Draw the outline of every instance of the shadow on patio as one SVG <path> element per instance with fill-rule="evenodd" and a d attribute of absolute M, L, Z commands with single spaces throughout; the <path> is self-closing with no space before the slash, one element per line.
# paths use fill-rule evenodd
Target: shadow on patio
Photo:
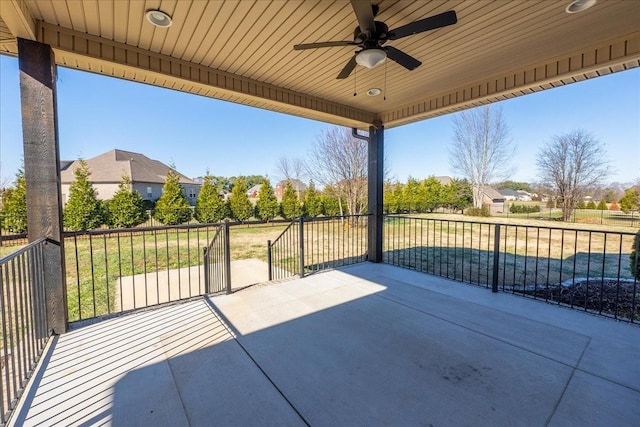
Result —
<path fill-rule="evenodd" d="M 81 327 L 55 339 L 43 357 L 44 365 L 11 421 L 16 425 L 54 424 L 77 425 L 348 425 L 634 425 L 640 415 L 640 328 L 510 295 L 498 294 L 388 265 L 366 263 L 290 281 L 260 285 L 232 294 L 170 306 Z"/>

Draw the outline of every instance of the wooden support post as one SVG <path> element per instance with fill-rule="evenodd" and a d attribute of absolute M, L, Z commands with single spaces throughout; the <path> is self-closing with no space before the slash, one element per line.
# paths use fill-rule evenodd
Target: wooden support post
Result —
<path fill-rule="evenodd" d="M 383 199 L 384 159 L 384 128 L 381 123 L 375 123 L 369 129 L 368 152 L 368 211 L 369 215 L 368 222 L 368 260 L 372 262 L 382 262 L 383 224 Z"/>
<path fill-rule="evenodd" d="M 27 199 L 28 238 L 30 242 L 46 236 L 49 240 L 44 255 L 44 276 L 46 280 L 46 291 L 48 326 L 56 335 L 67 331 L 67 308 L 64 251 L 64 244 L 62 236 L 62 206 L 60 180 L 60 161 L 58 139 L 56 97 L 56 67 L 53 51 L 49 45 L 29 40 L 18 38 L 18 49 L 24 153 L 24 163 Z"/>

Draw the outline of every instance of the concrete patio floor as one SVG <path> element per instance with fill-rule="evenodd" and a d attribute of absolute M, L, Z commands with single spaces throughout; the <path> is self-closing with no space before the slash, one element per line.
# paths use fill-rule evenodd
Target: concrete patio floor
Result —
<path fill-rule="evenodd" d="M 492 294 L 487 290 L 382 264 L 365 263 L 286 282 L 257 285 L 233 294 L 193 301 L 129 315 L 85 326 L 53 339 L 44 355 L 42 364 L 10 422 L 14 425 L 124 425 L 128 426 L 291 425 L 333 426 L 410 425 L 456 426 L 461 425 L 531 426 L 550 425 L 636 426 L 640 417 L 640 327 L 505 294 Z"/>

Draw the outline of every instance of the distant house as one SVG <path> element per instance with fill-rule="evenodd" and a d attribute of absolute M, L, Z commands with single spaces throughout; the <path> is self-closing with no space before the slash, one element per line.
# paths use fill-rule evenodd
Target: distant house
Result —
<path fill-rule="evenodd" d="M 500 194 L 504 197 L 505 201 L 532 201 L 532 195 L 526 191 L 522 190 L 514 190 L 507 188 L 502 188 L 497 190 Z"/>
<path fill-rule="evenodd" d="M 482 201 L 483 205 L 488 205 L 491 213 L 501 213 L 504 211 L 504 207 L 505 197 L 499 192 L 492 187 L 488 186 L 481 186 L 481 192 L 483 197 Z"/>
<path fill-rule="evenodd" d="M 258 197 L 262 184 L 258 184 L 251 187 L 247 192 L 247 196 L 250 198 L 258 198 Z"/>
<path fill-rule="evenodd" d="M 503 196 L 505 201 L 513 201 L 518 199 L 518 195 L 516 191 L 512 189 L 508 188 L 501 188 L 497 190 L 502 196 Z"/>
<path fill-rule="evenodd" d="M 306 191 L 307 187 L 302 181 L 295 179 L 291 179 L 292 186 L 298 195 L 299 196 Z M 286 185 L 287 180 L 282 180 L 276 184 L 274 191 L 277 198 L 282 199 Z"/>
<path fill-rule="evenodd" d="M 433 178 L 437 179 L 440 183 L 441 185 L 445 186 L 450 184 L 453 180 L 451 177 L 447 176 L 437 176 Z"/>
<path fill-rule="evenodd" d="M 114 149 L 93 158 L 85 160 L 91 174 L 90 181 L 98 193 L 98 199 L 107 200 L 113 197 L 124 175 L 128 175 L 131 180 L 131 187 L 142 195 L 143 199 L 155 202 L 161 197 L 167 173 L 172 169 L 159 161 L 151 159 L 141 154 L 122 150 Z M 75 179 L 74 172 L 79 165 L 79 161 L 61 161 L 61 184 L 63 205 L 68 200 L 69 188 Z M 195 205 L 200 189 L 199 183 L 179 173 L 179 182 L 183 187 L 186 196 L 191 205 Z"/>

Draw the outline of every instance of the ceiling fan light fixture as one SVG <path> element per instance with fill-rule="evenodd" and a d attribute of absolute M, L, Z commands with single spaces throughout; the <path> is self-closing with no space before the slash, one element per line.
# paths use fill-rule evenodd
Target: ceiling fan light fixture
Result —
<path fill-rule="evenodd" d="M 577 13 L 584 11 L 596 4 L 597 0 L 574 0 L 566 7 L 565 11 L 570 14 Z"/>
<path fill-rule="evenodd" d="M 370 96 L 376 96 L 380 95 L 382 91 L 381 90 L 380 88 L 371 88 L 367 91 L 367 95 Z"/>
<path fill-rule="evenodd" d="M 381 64 L 385 61 L 386 57 L 386 53 L 383 49 L 375 48 L 361 50 L 355 57 L 356 63 L 367 68 L 373 68 Z"/>
<path fill-rule="evenodd" d="M 146 12 L 146 19 L 153 25 L 157 27 L 164 28 L 170 27 L 172 24 L 172 18 L 166 13 L 162 11 L 158 10 L 150 10 Z"/>

